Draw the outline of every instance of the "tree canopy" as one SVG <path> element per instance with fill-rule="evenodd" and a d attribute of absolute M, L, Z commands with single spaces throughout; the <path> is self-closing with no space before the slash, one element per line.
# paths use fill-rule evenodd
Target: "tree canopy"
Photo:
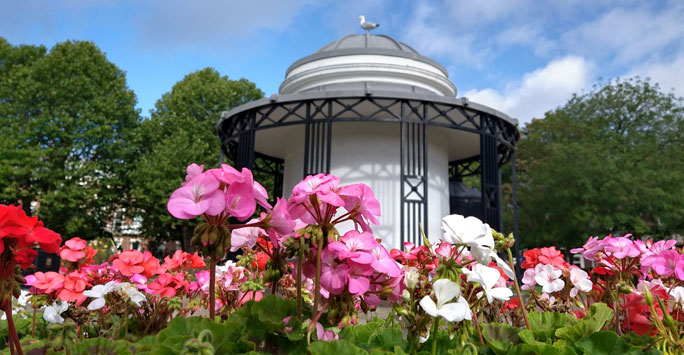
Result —
<path fill-rule="evenodd" d="M 0 202 L 5 203 L 22 203 L 27 211 L 31 202 L 37 202 L 34 213 L 55 231 L 66 236 L 96 237 L 104 234 L 113 211 L 126 206 L 128 185 L 123 173 L 130 158 L 129 134 L 139 123 L 139 112 L 135 109 L 136 96 L 127 86 L 124 72 L 115 65 L 91 42 L 69 41 L 57 44 L 49 52 L 42 46 L 14 46 L 0 38 L 0 163 Z"/>
<path fill-rule="evenodd" d="M 682 99 L 661 91 L 657 84 L 637 78 L 625 80 L 615 80 L 596 87 L 584 95 L 575 95 L 563 106 L 528 124 L 518 147 L 520 182 L 519 194 L 521 235 L 523 245 L 531 246 L 547 244 L 578 246 L 589 236 L 613 233 L 633 233 L 638 236 L 665 237 L 684 232 L 684 110 Z"/>
<path fill-rule="evenodd" d="M 175 84 L 170 92 L 164 94 L 151 112 L 151 118 L 143 122 L 136 134 L 136 145 L 139 156 L 135 164 L 135 168 L 129 172 L 129 177 L 133 181 L 134 213 L 143 217 L 143 235 L 164 239 L 181 240 L 191 234 L 193 224 L 173 218 L 166 209 L 166 204 L 171 193 L 180 186 L 186 175 L 185 167 L 191 163 L 204 164 L 205 168 L 212 168 L 219 165 L 219 141 L 216 135 L 215 127 L 222 112 L 250 101 L 263 97 L 263 92 L 247 80 L 230 80 L 210 67 L 187 75 L 180 81 Z"/>

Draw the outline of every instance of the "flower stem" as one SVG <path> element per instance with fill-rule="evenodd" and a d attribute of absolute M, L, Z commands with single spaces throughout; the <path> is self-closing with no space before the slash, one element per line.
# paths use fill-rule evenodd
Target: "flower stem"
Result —
<path fill-rule="evenodd" d="M 476 312 L 471 312 L 473 313 L 472 317 L 472 321 L 475 328 L 479 337 L 480 342 L 483 347 L 485 346 L 484 340 L 481 331 L 480 327 L 479 329 L 478 317 Z M 479 303 L 479 299 L 478 302 L 476 303 Z"/>
<path fill-rule="evenodd" d="M 517 275 L 515 271 L 515 265 L 514 265 L 512 253 L 510 248 L 507 248 L 507 252 L 509 260 L 509 264 L 512 270 L 513 270 L 514 282 L 516 292 L 519 302 L 522 313 L 528 330 L 531 330 L 531 326 L 523 300 L 521 294 L 518 282 Z"/>
<path fill-rule="evenodd" d="M 297 301 L 297 316 L 298 320 L 302 321 L 302 274 L 303 252 L 302 237 L 300 237 L 300 243 L 298 252 L 297 269 L 296 281 Z"/>
<path fill-rule="evenodd" d="M 208 307 L 209 313 L 209 317 L 213 322 L 215 319 L 215 284 L 216 262 L 216 257 L 212 255 L 210 263 L 210 273 L 209 302 Z"/>
<path fill-rule="evenodd" d="M 317 240 L 316 268 L 316 274 L 314 292 L 314 305 L 312 315 L 315 315 L 317 312 L 319 302 L 320 294 L 320 289 L 321 267 L 321 261 L 322 263 L 321 257 L 323 246 L 323 238 L 327 238 L 327 233 L 322 233 L 321 240 Z"/>
<path fill-rule="evenodd" d="M 35 338 L 35 334 L 36 320 L 36 315 L 37 311 L 36 307 L 32 307 L 33 309 L 32 326 L 32 338 Z"/>
<path fill-rule="evenodd" d="M 432 331 L 431 338 L 432 336 L 431 353 L 432 355 L 436 355 L 437 341 L 437 333 L 439 325 L 439 317 L 435 317 L 433 322 Z"/>
<path fill-rule="evenodd" d="M 16 349 L 18 355 L 23 355 L 23 353 L 20 342 L 17 335 L 12 314 L 12 300 L 11 295 L 7 303 L 5 311 L 7 320 L 10 339 L 10 344 L 13 343 Z"/>

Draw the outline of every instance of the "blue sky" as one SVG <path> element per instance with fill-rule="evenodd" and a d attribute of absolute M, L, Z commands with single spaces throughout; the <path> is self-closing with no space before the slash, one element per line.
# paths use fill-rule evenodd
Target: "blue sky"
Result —
<path fill-rule="evenodd" d="M 146 116 L 159 98 L 188 73 L 210 66 L 233 79 L 244 77 L 254 82 L 268 95 L 276 93 L 288 66 L 294 61 L 347 34 L 362 33 L 356 17 L 361 14 L 382 25 L 373 33 L 393 36 L 443 64 L 461 95 L 505 112 L 525 123 L 566 102 L 571 94 L 586 91 L 600 79 L 641 75 L 659 83 L 663 89 L 684 97 L 684 1 L 574 0 L 552 1 L 517 0 L 372 1 L 262 0 L 227 1 L 209 0 L 67 0 L 63 1 L 1 0 L 0 35 L 13 44 L 42 44 L 49 48 L 65 39 L 94 41 L 108 58 L 126 72 L 129 87 L 137 94 L 142 115 Z"/>

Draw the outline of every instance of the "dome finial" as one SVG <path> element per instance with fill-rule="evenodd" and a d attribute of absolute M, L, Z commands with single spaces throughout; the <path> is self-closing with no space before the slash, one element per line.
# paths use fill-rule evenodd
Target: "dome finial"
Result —
<path fill-rule="evenodd" d="M 360 24 L 361 28 L 369 32 L 370 34 L 370 31 L 380 26 L 378 24 L 366 21 L 364 15 L 361 15 L 357 18 L 360 20 Z"/>

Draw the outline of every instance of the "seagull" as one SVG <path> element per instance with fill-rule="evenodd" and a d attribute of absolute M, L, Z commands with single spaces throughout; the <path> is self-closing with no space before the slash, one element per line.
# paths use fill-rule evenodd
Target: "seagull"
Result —
<path fill-rule="evenodd" d="M 361 28 L 365 30 L 370 32 L 372 30 L 380 26 L 378 24 L 366 21 L 365 18 L 366 17 L 362 15 L 358 17 L 360 20 L 360 24 Z"/>

